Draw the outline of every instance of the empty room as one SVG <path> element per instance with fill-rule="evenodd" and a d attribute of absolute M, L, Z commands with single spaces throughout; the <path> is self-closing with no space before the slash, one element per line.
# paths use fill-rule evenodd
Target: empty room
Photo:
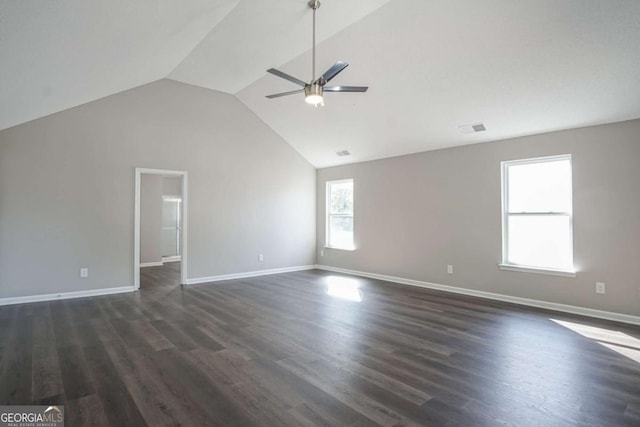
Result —
<path fill-rule="evenodd" d="M 140 0 L 134 1 L 0 0 L 0 426 L 640 426 L 640 2 L 636 0 Z"/>

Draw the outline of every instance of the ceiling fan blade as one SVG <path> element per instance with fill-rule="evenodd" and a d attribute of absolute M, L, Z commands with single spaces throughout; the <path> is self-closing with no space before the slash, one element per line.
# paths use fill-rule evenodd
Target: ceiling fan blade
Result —
<path fill-rule="evenodd" d="M 332 79 L 347 67 L 348 67 L 349 64 L 345 62 L 339 61 L 329 69 L 321 76 L 321 78 L 325 83 L 330 81 Z"/>
<path fill-rule="evenodd" d="M 304 92 L 304 89 L 299 89 L 297 90 L 291 91 L 275 94 L 269 95 L 265 97 L 271 99 L 281 97 Z"/>
<path fill-rule="evenodd" d="M 279 77 L 299 85 L 305 87 L 306 83 L 296 78 L 278 70 L 273 68 L 271 68 L 266 71 L 268 72 Z"/>
<path fill-rule="evenodd" d="M 362 86 L 326 86 L 322 89 L 326 92 L 366 92 L 368 89 L 368 87 Z"/>

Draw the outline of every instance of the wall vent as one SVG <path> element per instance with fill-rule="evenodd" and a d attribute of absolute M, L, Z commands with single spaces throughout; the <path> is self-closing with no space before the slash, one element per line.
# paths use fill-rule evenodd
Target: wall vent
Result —
<path fill-rule="evenodd" d="M 343 151 L 338 151 L 336 152 L 337 156 L 343 157 L 341 156 L 346 156 L 350 155 L 350 152 L 346 150 L 341 150 Z"/>
<path fill-rule="evenodd" d="M 486 126 L 482 123 L 476 123 L 474 124 L 473 124 L 458 126 L 459 131 L 464 134 L 468 134 L 486 131 Z"/>

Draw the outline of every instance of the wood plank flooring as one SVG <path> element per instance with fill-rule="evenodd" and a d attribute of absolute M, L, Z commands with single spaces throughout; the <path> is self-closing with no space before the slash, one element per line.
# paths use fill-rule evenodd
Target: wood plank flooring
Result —
<path fill-rule="evenodd" d="M 421 425 L 444 426 L 640 426 L 640 357 L 640 328 L 376 281 L 314 270 L 184 287 L 178 285 L 178 263 L 142 269 L 142 288 L 138 293 L 0 307 L 0 405 L 37 404 L 64 404 L 67 426 L 412 426 Z M 344 296 L 361 301 L 336 298 L 326 291 L 350 289 L 352 285 L 360 287 Z"/>

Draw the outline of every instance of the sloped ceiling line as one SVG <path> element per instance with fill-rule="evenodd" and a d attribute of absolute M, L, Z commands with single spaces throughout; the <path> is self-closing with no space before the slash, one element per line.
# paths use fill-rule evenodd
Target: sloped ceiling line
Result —
<path fill-rule="evenodd" d="M 218 15 L 216 20 L 209 23 L 210 29 L 208 33 L 204 34 L 202 38 L 190 49 L 169 73 L 164 77 L 169 77 L 173 73 L 179 68 L 184 65 L 185 61 L 192 55 L 194 51 L 200 47 L 207 38 L 212 37 L 212 34 L 217 26 L 228 17 L 231 12 L 237 8 L 241 0 L 236 0 L 231 3 L 226 5 L 225 6 L 226 11 Z"/>

